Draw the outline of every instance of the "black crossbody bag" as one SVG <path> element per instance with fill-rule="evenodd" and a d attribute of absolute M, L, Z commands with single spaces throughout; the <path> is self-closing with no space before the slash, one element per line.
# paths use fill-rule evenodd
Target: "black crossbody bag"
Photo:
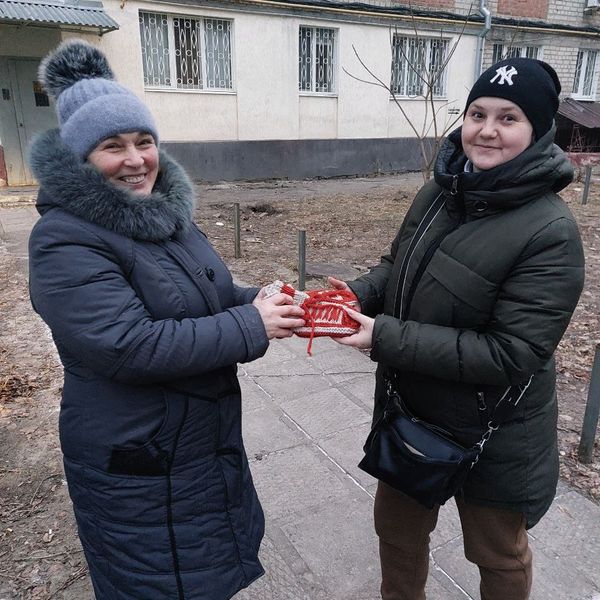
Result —
<path fill-rule="evenodd" d="M 430 509 L 437 504 L 442 505 L 461 489 L 472 467 L 477 463 L 486 443 L 520 401 L 531 382 L 532 378 L 524 385 L 508 387 L 495 407 L 483 437 L 472 447 L 466 448 L 454 441 L 449 433 L 410 414 L 399 395 L 394 389 L 391 381 L 387 380 L 387 401 L 383 413 L 373 427 L 363 447 L 365 455 L 358 466 L 367 473 L 409 496 Z"/>

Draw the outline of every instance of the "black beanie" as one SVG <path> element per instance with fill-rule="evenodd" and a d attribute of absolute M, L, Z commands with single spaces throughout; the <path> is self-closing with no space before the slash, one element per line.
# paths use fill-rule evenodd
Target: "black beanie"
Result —
<path fill-rule="evenodd" d="M 559 94 L 561 90 L 561 85 L 554 69 L 545 62 L 534 59 L 517 57 L 503 60 L 498 62 L 485 71 L 474 84 L 468 97 L 465 109 L 465 113 L 471 103 L 479 97 L 495 97 L 504 98 L 518 105 L 523 111 L 533 127 L 535 139 L 539 139 L 552 127 L 553 121 L 559 105 Z"/>

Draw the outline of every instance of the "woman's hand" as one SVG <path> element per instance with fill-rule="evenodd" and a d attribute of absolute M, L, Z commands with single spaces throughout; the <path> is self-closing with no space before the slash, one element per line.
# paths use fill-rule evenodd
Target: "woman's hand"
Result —
<path fill-rule="evenodd" d="M 293 304 L 293 299 L 288 295 L 280 293 L 266 298 L 261 294 L 262 289 L 252 303 L 258 309 L 266 331 L 268 339 L 292 337 L 294 328 L 303 326 L 305 322 L 303 318 L 304 312 L 301 308 Z"/>
<path fill-rule="evenodd" d="M 254 301 L 259 300 L 263 300 L 266 296 L 266 291 L 268 286 L 263 286 L 259 291 L 257 295 L 255 296 Z"/>
<path fill-rule="evenodd" d="M 328 282 L 331 286 L 333 288 L 337 290 L 344 290 L 353 293 L 351 289 L 346 282 L 340 280 L 333 277 L 328 277 Z M 360 313 L 361 309 L 360 302 L 356 298 L 356 308 Z"/>
<path fill-rule="evenodd" d="M 333 338 L 333 339 L 340 344 L 362 349 L 370 349 L 372 346 L 372 342 L 374 323 L 374 319 L 349 308 L 344 307 L 349 316 L 360 324 L 360 328 L 356 333 L 349 336 Z"/>

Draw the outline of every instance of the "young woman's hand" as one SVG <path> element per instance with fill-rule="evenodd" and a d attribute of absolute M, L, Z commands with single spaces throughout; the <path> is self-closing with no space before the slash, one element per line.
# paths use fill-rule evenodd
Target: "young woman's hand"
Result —
<path fill-rule="evenodd" d="M 331 286 L 333 288 L 337 290 L 343 290 L 348 291 L 353 293 L 351 289 L 346 282 L 340 280 L 333 277 L 328 277 L 328 282 Z M 360 302 L 356 299 L 356 308 L 360 313 L 361 309 Z"/>
<path fill-rule="evenodd" d="M 266 331 L 268 339 L 292 337 L 294 328 L 303 326 L 305 322 L 303 318 L 304 312 L 301 308 L 293 304 L 293 299 L 288 295 L 280 293 L 266 298 L 259 293 L 252 303 L 258 309 Z"/>
<path fill-rule="evenodd" d="M 340 344 L 362 349 L 370 349 L 372 346 L 372 342 L 374 323 L 374 319 L 349 308 L 344 308 L 350 317 L 359 323 L 360 327 L 357 333 L 344 337 L 332 338 Z"/>

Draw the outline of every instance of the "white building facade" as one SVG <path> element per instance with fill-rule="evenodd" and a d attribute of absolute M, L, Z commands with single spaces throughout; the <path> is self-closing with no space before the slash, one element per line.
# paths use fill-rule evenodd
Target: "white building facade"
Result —
<path fill-rule="evenodd" d="M 27 95 L 39 104 L 44 102 L 34 78 L 36 62 L 62 39 L 75 36 L 88 39 L 106 52 L 117 79 L 138 94 L 154 113 L 162 142 L 197 179 L 220 180 L 332 176 L 421 169 L 418 137 L 432 137 L 460 118 L 469 89 L 481 67 L 477 48 L 483 48 L 484 65 L 505 53 L 535 55 L 556 65 L 568 95 L 595 100 L 598 89 L 598 17 L 595 11 L 585 12 L 586 0 L 531 0 L 547 11 L 542 20 L 496 13 L 511 9 L 510 0 L 482 1 L 467 21 L 469 9 L 464 0 L 430 0 L 420 9 L 419 2 L 374 2 L 366 4 L 256 0 L 237 2 L 103 0 L 103 24 L 84 28 L 71 24 L 38 23 L 36 29 L 0 20 L 0 142 L 4 152 L 4 172 L 0 153 L 0 179 L 12 185 L 32 182 L 24 162 L 25 148 L 34 132 L 55 124 L 51 106 L 24 107 Z M 492 29 L 487 31 L 483 16 L 488 9 L 492 16 Z M 550 26 L 547 15 L 554 13 L 561 24 Z M 435 80 L 424 83 L 422 75 L 434 72 Z M 572 5 L 581 4 L 579 12 L 573 13 Z M 0 0 L 0 7 L 14 0 Z"/>

